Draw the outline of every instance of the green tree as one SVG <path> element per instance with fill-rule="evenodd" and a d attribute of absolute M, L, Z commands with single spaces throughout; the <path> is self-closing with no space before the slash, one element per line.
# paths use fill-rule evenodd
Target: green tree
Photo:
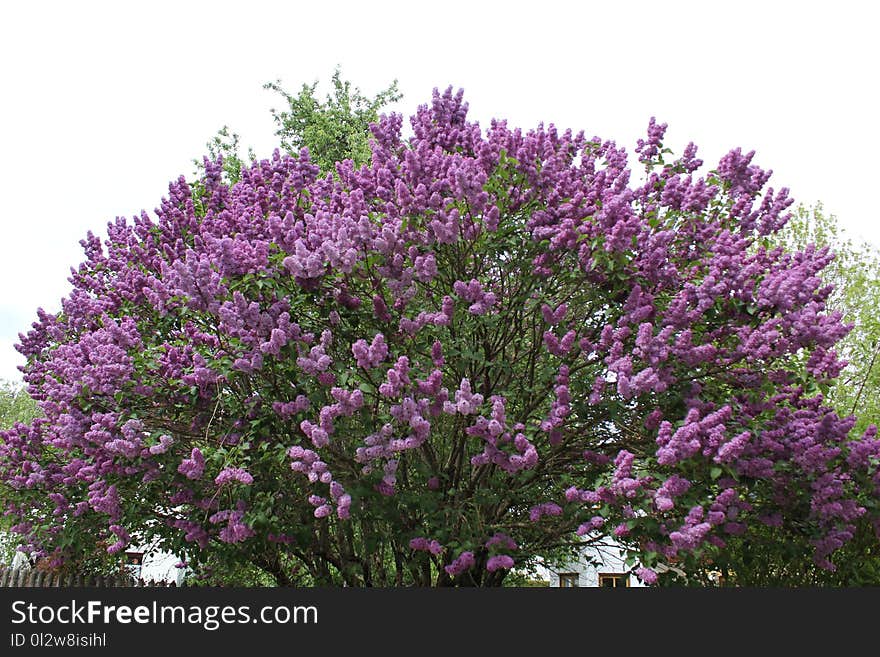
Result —
<path fill-rule="evenodd" d="M 317 81 L 304 85 L 296 95 L 290 94 L 282 88 L 280 81 L 267 83 L 264 88 L 278 93 L 286 102 L 286 109 L 277 110 L 273 108 L 271 112 L 277 127 L 276 133 L 284 150 L 294 154 L 304 147 L 309 149 L 311 159 L 324 173 L 334 171 L 336 163 L 349 159 L 353 160 L 356 166 L 366 164 L 371 157 L 369 125 L 378 120 L 380 110 L 390 104 L 401 99 L 396 79 L 385 89 L 372 98 L 365 96 L 358 87 L 353 87 L 349 81 L 343 80 L 338 67 L 331 78 L 332 90 L 323 102 L 316 97 Z"/>
<path fill-rule="evenodd" d="M 36 403 L 27 393 L 21 384 L 0 380 L 0 430 L 10 428 L 17 422 L 28 423 L 41 414 Z"/>
<path fill-rule="evenodd" d="M 390 104 L 401 99 L 396 80 L 373 97 L 366 96 L 348 80 L 343 80 L 341 71 L 337 67 L 331 78 L 332 91 L 323 102 L 316 96 L 318 81 L 303 85 L 297 94 L 291 94 L 284 89 L 280 80 L 264 84 L 264 88 L 275 92 L 282 97 L 286 105 L 284 109 L 270 109 L 277 128 L 275 133 L 279 138 L 279 147 L 287 153 L 296 154 L 303 148 L 309 148 L 311 160 L 325 173 L 334 171 L 335 163 L 350 159 L 358 166 L 368 163 L 370 156 L 370 124 L 378 121 L 380 112 Z M 247 155 L 243 155 L 240 135 L 224 124 L 206 144 L 206 157 L 210 162 L 222 158 L 224 179 L 228 184 L 239 181 L 242 168 L 254 162 L 257 158 L 252 148 L 248 148 Z M 196 177 L 201 177 L 205 171 L 204 159 L 193 159 Z"/>
<path fill-rule="evenodd" d="M 230 127 L 224 124 L 206 144 L 206 160 L 215 161 L 222 159 L 223 165 L 223 175 L 228 184 L 237 182 L 240 178 L 242 168 L 253 162 L 257 158 L 252 148 L 248 147 L 247 161 L 241 153 L 240 134 L 230 131 Z M 192 163 L 196 166 L 195 174 L 199 176 L 203 175 L 205 170 L 204 160 L 194 159 Z"/>

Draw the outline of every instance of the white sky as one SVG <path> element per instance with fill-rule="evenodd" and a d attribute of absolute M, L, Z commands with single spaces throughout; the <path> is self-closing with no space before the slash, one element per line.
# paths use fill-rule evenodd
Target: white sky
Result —
<path fill-rule="evenodd" d="M 880 50 L 871 2 L 615 2 L 386 2 L 266 2 L 256 1 L 46 2 L 32 1 L 0 4 L 0 250 L 0 378 L 18 379 L 17 333 L 28 330 L 39 305 L 54 312 L 69 289 L 68 270 L 83 259 L 78 242 L 90 228 L 101 235 L 108 220 L 155 209 L 172 178 L 193 173 L 191 163 L 217 129 L 226 123 L 263 157 L 275 146 L 269 109 L 278 102 L 261 84 L 279 78 L 291 92 L 304 82 L 327 81 L 336 65 L 367 94 L 376 93 L 396 77 L 405 98 L 396 108 L 407 116 L 438 87 L 463 87 L 474 118 L 486 126 L 490 117 L 507 118 L 511 125 L 530 128 L 540 121 L 614 139 L 632 149 L 652 115 L 669 124 L 667 144 L 678 150 L 692 139 L 709 166 L 731 147 L 757 150 L 756 163 L 774 170 L 773 187 L 789 186 L 797 202 L 823 202 L 852 235 L 880 244 L 880 213 L 873 202 L 880 137 L 877 95 Z"/>

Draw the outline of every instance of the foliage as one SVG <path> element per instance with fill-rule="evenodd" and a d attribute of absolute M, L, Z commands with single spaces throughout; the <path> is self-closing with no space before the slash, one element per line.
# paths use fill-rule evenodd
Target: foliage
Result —
<path fill-rule="evenodd" d="M 526 588 L 540 588 L 549 586 L 549 582 L 538 574 L 530 571 L 524 571 L 512 570 L 504 580 L 503 586 L 507 587 Z"/>
<path fill-rule="evenodd" d="M 337 162 L 334 176 L 322 176 L 307 150 L 256 162 L 231 186 L 218 163 L 206 163 L 203 181 L 174 181 L 154 220 L 146 215 L 110 224 L 106 249 L 92 234 L 84 241 L 86 260 L 71 278 L 74 289 L 55 316 L 42 311 L 19 349 L 27 358 L 25 381 L 47 417 L 2 434 L 0 478 L 20 496 L 10 510 L 31 550 L 61 561 L 103 543 L 110 554 L 126 548 L 132 534 L 156 539 L 194 565 L 210 561 L 270 572 L 277 583 L 499 586 L 514 566 L 527 568 L 537 556 L 609 533 L 638 553 L 645 582 L 658 580 L 653 566 L 671 559 L 687 572 L 743 540 L 800 536 L 822 568 L 877 517 L 877 429 L 858 435 L 821 398 L 842 368 L 833 347 L 847 333 L 839 314 L 826 309 L 829 290 L 819 274 L 832 258 L 825 248 L 792 252 L 760 244 L 787 221 L 788 190 L 765 189 L 769 175 L 737 148 L 703 177 L 693 144 L 674 160 L 662 144 L 665 126 L 652 123 L 635 150 L 646 170 L 644 182 L 631 185 L 628 156 L 615 143 L 542 126 L 525 133 L 495 120 L 485 133 L 468 119 L 462 95 L 448 90 L 417 110 L 411 140 L 401 138 L 402 116 L 385 116 L 374 126 L 370 163 Z"/>
<path fill-rule="evenodd" d="M 313 162 L 325 173 L 335 171 L 335 163 L 351 158 L 358 167 L 366 163 L 370 156 L 370 125 L 378 121 L 380 110 L 401 98 L 396 80 L 372 98 L 366 96 L 349 81 L 341 79 L 341 71 L 337 68 L 331 78 L 332 91 L 323 102 L 316 96 L 318 82 L 303 85 L 298 94 L 293 95 L 283 89 L 280 81 L 268 83 L 263 87 L 277 93 L 284 99 L 286 108 L 281 110 L 271 109 L 281 146 L 287 153 L 296 154 L 303 148 L 309 148 Z M 222 161 L 223 180 L 230 185 L 239 181 L 242 169 L 257 160 L 254 151 L 249 146 L 247 156 L 241 154 L 240 135 L 224 124 L 206 144 L 207 161 Z M 205 173 L 204 159 L 197 159 L 192 161 L 196 168 L 196 177 L 201 178 Z"/>
<path fill-rule="evenodd" d="M 241 154 L 240 137 L 239 133 L 231 132 L 229 127 L 225 125 L 206 143 L 207 159 L 211 161 L 221 161 L 225 181 L 229 184 L 233 184 L 239 181 L 242 169 L 250 163 L 254 162 L 256 158 L 254 151 L 249 147 L 246 161 Z M 196 168 L 196 175 L 200 177 L 205 174 L 204 159 L 200 160 L 196 159 L 192 161 Z"/>
<path fill-rule="evenodd" d="M 28 423 L 41 414 L 37 405 L 20 384 L 8 381 L 0 381 L 0 429 L 9 429 L 17 422 Z"/>
<path fill-rule="evenodd" d="M 347 80 L 342 80 L 340 71 L 337 67 L 331 79 L 333 90 L 322 103 L 316 96 L 317 81 L 310 85 L 304 84 L 297 95 L 290 94 L 281 87 L 281 82 L 267 83 L 264 88 L 277 92 L 285 101 L 286 109 L 271 111 L 282 148 L 289 153 L 297 153 L 303 148 L 309 148 L 311 160 L 324 173 L 335 171 L 336 163 L 351 158 L 357 168 L 368 163 L 371 155 L 370 146 L 370 125 L 378 120 L 380 110 L 401 98 L 396 80 L 372 98 L 365 96 Z"/>
<path fill-rule="evenodd" d="M 224 560 L 217 555 L 208 555 L 206 559 L 200 561 L 197 565 L 197 569 L 188 568 L 186 581 L 188 586 L 213 586 L 260 587 L 283 586 L 308 586 L 312 584 L 311 580 L 292 559 L 290 563 L 266 563 L 258 560 L 245 562 Z M 283 555 L 278 555 L 282 562 L 284 561 Z"/>

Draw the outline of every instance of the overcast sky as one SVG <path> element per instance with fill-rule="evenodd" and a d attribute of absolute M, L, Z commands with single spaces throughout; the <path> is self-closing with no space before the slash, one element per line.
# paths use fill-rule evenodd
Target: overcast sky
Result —
<path fill-rule="evenodd" d="M 367 94 L 376 93 L 396 77 L 405 98 L 394 107 L 407 116 L 438 87 L 463 87 L 472 115 L 484 125 L 494 116 L 526 129 L 541 121 L 613 139 L 632 148 L 652 115 L 669 124 L 668 144 L 677 150 L 692 139 L 709 165 L 733 146 L 757 150 L 756 163 L 774 170 L 771 185 L 790 187 L 797 202 L 822 202 L 851 234 L 880 245 L 880 217 L 874 198 L 880 139 L 877 91 L 880 49 L 872 3 L 862 2 L 558 2 L 313 2 L 57 2 L 5 2 L 0 9 L 0 173 L 2 239 L 0 266 L 0 378 L 20 379 L 15 366 L 22 362 L 13 345 L 35 318 L 37 306 L 54 312 L 69 289 L 68 270 L 82 260 L 79 241 L 89 229 L 102 234 L 107 221 L 155 209 L 172 178 L 193 173 L 191 163 L 217 129 L 226 123 L 263 157 L 275 146 L 269 108 L 278 104 L 264 82 L 280 79 L 290 91 L 315 80 L 327 81 L 336 65 Z"/>

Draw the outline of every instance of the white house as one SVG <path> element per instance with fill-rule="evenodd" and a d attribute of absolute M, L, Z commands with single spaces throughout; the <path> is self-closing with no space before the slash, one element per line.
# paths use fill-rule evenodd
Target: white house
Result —
<path fill-rule="evenodd" d="M 172 583 L 178 586 L 182 585 L 187 573 L 187 568 L 177 566 L 182 561 L 179 557 L 171 553 L 156 549 L 152 549 L 148 546 L 130 547 L 125 553 L 127 561 L 126 570 L 135 578 L 149 583 L 156 582 Z"/>
<path fill-rule="evenodd" d="M 623 549 L 613 538 L 603 537 L 599 540 L 583 545 L 576 559 L 551 568 L 545 565 L 539 568 L 542 578 L 549 581 L 549 587 L 631 587 L 636 588 L 646 586 L 632 572 L 635 567 L 627 565 Z"/>

